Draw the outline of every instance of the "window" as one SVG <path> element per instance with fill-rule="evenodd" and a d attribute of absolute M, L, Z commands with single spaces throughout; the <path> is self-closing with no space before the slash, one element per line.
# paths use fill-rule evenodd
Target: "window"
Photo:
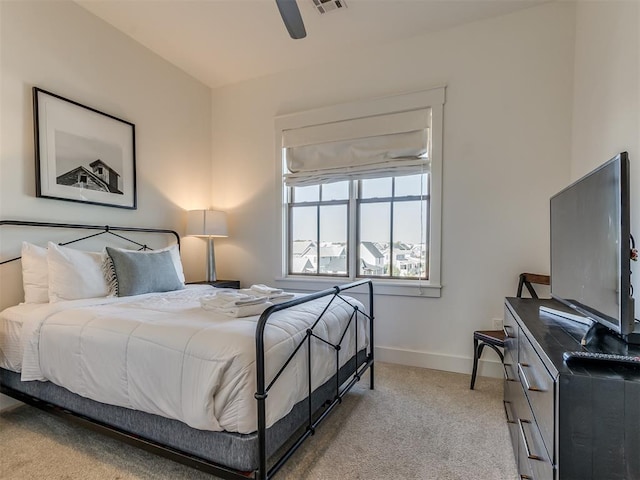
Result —
<path fill-rule="evenodd" d="M 390 177 L 303 187 L 289 187 L 288 217 L 289 221 L 287 233 L 289 258 L 288 274 L 334 276 L 350 276 L 349 259 L 351 251 L 355 257 L 356 277 L 378 277 L 428 280 L 427 230 L 429 205 L 428 198 L 428 173 L 402 177 Z M 358 249 L 351 247 L 349 240 L 349 211 L 355 209 L 355 227 Z M 356 192 L 355 199 L 349 194 L 354 188 Z"/>
<path fill-rule="evenodd" d="M 347 276 L 349 271 L 347 263 L 349 218 L 349 182 L 341 182 L 333 184 L 299 187 L 291 187 L 289 207 L 288 252 L 289 250 L 288 274 L 330 275 Z"/>
<path fill-rule="evenodd" d="M 363 180 L 359 181 L 358 210 L 358 277 L 379 277 L 428 280 L 428 234 L 427 230 L 429 206 L 428 187 L 428 173 L 410 176 Z"/>
<path fill-rule="evenodd" d="M 282 272 L 276 279 L 284 286 L 304 289 L 305 282 L 335 281 L 342 278 L 346 281 L 369 276 L 388 286 L 389 293 L 432 296 L 440 296 L 440 233 L 442 122 L 444 87 L 427 91 L 323 108 L 276 119 L 276 140 L 278 147 L 278 167 L 282 177 Z"/>

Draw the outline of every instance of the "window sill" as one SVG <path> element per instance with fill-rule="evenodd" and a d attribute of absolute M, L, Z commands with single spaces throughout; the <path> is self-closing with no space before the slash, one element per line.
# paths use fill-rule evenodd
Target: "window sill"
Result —
<path fill-rule="evenodd" d="M 432 285 L 425 282 L 419 282 L 415 280 L 395 280 L 373 279 L 374 293 L 379 295 L 403 296 L 433 298 L 439 298 L 441 295 L 441 285 Z M 308 292 L 318 291 L 330 288 L 336 285 L 343 285 L 356 280 L 341 277 L 337 278 L 320 277 L 316 278 L 290 276 L 286 277 L 275 278 L 274 282 L 276 286 L 285 290 Z M 366 287 L 359 287 L 352 290 L 355 293 L 366 293 Z"/>

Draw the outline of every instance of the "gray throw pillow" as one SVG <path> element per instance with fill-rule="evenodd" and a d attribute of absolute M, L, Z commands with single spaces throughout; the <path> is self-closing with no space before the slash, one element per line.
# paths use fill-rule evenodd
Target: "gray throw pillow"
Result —
<path fill-rule="evenodd" d="M 166 251 L 157 252 L 149 251 L 125 251 L 106 247 L 107 252 L 112 261 L 114 271 L 117 281 L 117 295 L 121 297 L 156 292 L 164 292 L 182 289 L 184 285 L 178 278 L 170 252 Z"/>

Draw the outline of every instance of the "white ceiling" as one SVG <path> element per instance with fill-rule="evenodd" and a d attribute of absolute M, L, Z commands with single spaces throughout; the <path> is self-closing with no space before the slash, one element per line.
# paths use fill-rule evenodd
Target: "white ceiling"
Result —
<path fill-rule="evenodd" d="M 320 15 L 315 9 L 311 0 L 297 0 L 307 31 L 307 37 L 299 40 L 291 40 L 283 24 L 274 0 L 76 0 L 77 3 L 194 77 L 213 88 L 329 60 L 337 56 L 354 55 L 360 50 L 473 21 L 500 15 L 529 7 L 549 0 L 346 0 L 347 8 Z"/>

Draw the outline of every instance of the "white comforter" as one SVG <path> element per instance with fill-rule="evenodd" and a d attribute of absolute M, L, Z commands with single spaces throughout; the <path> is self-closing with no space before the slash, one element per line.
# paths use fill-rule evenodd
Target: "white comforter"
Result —
<path fill-rule="evenodd" d="M 255 431 L 257 427 L 256 403 L 255 332 L 258 317 L 230 318 L 200 308 L 199 297 L 212 292 L 208 286 L 192 286 L 184 290 L 161 294 L 147 294 L 134 297 L 90 299 L 54 303 L 36 310 L 29 315 L 23 326 L 23 349 L 22 380 L 48 380 L 78 394 L 101 402 L 144 411 L 180 420 L 195 428 L 216 431 L 223 430 L 244 433 Z M 267 383 L 273 378 L 327 303 L 326 298 L 273 314 L 265 331 Z M 307 354 L 304 346 L 270 392 L 267 402 L 267 425 L 271 425 L 290 411 L 307 393 Z M 315 331 L 334 344 L 339 339 L 352 312 L 344 302 L 335 299 Z M 335 371 L 335 350 L 315 340 L 311 351 L 315 355 L 313 377 L 314 388 L 326 381 Z M 341 365 L 354 354 L 355 340 L 352 326 L 345 337 L 340 352 Z M 358 331 L 359 349 L 369 342 L 364 317 L 359 314 Z M 363 308 L 357 300 L 349 299 L 351 303 Z"/>

